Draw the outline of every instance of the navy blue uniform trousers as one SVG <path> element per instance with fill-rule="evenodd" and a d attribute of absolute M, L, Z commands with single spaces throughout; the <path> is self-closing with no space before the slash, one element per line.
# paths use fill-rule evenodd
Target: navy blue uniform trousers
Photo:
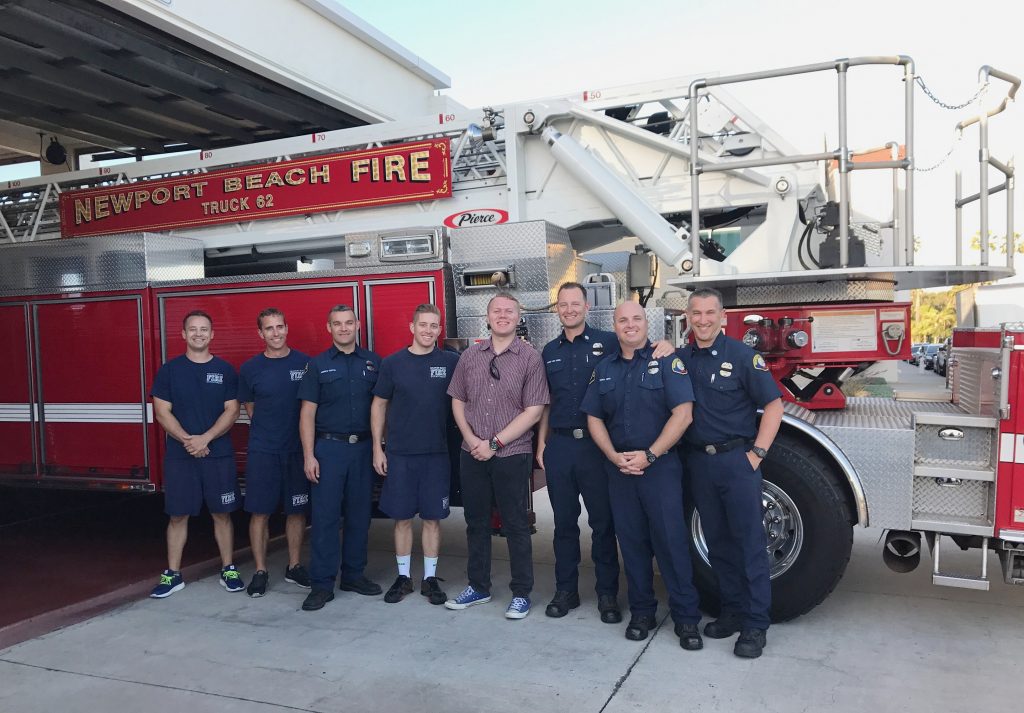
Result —
<path fill-rule="evenodd" d="M 700 622 L 699 597 L 693 583 L 688 534 L 684 515 L 682 483 L 682 462 L 673 454 L 660 458 L 646 469 L 642 476 L 624 475 L 609 461 L 605 462 L 616 532 L 622 552 L 627 583 L 630 609 L 633 616 L 655 615 L 658 603 L 654 593 L 652 555 L 656 558 L 669 598 L 669 605 L 674 623 L 695 624 Z"/>
<path fill-rule="evenodd" d="M 605 470 L 606 459 L 591 439 L 576 439 L 569 436 L 551 433 L 543 454 L 548 493 L 554 516 L 554 540 L 556 590 L 574 592 L 578 591 L 578 569 L 581 559 L 579 519 L 581 512 L 580 497 L 586 507 L 592 538 L 591 552 L 596 572 L 596 591 L 598 595 L 617 595 L 619 570 L 618 553 L 608 488 L 608 475 Z"/>
<path fill-rule="evenodd" d="M 319 483 L 311 485 L 311 547 L 310 576 L 313 589 L 332 590 L 340 567 L 342 581 L 352 581 L 363 575 L 367 562 L 368 531 L 372 513 L 372 489 L 373 479 L 370 440 L 353 444 L 334 440 L 316 439 L 314 453 L 320 467 Z M 344 517 L 342 547 L 339 543 L 339 529 L 343 513 Z"/>
<path fill-rule="evenodd" d="M 723 615 L 740 617 L 744 627 L 767 629 L 770 623 L 771 585 L 763 517 L 761 471 L 753 470 L 744 449 L 738 448 L 714 456 L 699 450 L 685 451 L 691 493 L 700 516 L 702 528 L 708 547 L 710 562 L 718 581 Z"/>

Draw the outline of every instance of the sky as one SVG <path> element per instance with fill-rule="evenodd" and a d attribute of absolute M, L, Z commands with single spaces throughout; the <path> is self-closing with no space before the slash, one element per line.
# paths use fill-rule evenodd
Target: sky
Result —
<path fill-rule="evenodd" d="M 341 0 L 344 6 L 451 77 L 453 87 L 445 92 L 469 108 L 688 75 L 724 75 L 833 60 L 839 57 L 904 54 L 914 58 L 919 76 L 947 104 L 960 104 L 975 94 L 979 69 L 984 63 L 1024 78 L 1024 1 L 984 0 L 969 4 L 938 0 L 860 0 L 854 3 L 798 0 L 774 1 L 645 0 L 641 2 L 517 0 L 513 3 L 394 0 Z M 952 263 L 954 235 L 954 165 L 963 167 L 965 193 L 978 190 L 977 129 L 968 131 L 961 142 L 954 142 L 955 123 L 977 111 L 977 106 L 957 112 L 941 109 L 918 90 L 915 100 L 916 165 L 923 168 L 935 164 L 955 146 L 954 154 L 935 171 L 915 173 L 916 232 L 921 242 L 920 263 Z M 732 86 L 728 89 L 792 144 L 807 152 L 819 152 L 827 136 L 830 150 L 836 146 L 835 74 Z M 851 147 L 878 147 L 903 136 L 901 67 L 869 68 L 849 73 Z M 991 122 L 991 154 L 1005 162 L 1014 154 L 1024 161 L 1024 106 L 1015 105 Z M 890 174 L 870 176 L 854 173 L 853 196 L 857 208 L 884 221 L 891 210 Z M 1005 234 L 1005 195 L 999 195 L 990 203 L 991 230 Z M 996 81 L 983 98 L 986 108 L 1000 101 L 1008 85 Z M 965 209 L 965 236 L 978 230 L 977 207 Z M 1016 196 L 1017 233 L 1024 222 L 1024 188 Z M 991 171 L 990 186 L 1000 182 L 999 174 Z"/>

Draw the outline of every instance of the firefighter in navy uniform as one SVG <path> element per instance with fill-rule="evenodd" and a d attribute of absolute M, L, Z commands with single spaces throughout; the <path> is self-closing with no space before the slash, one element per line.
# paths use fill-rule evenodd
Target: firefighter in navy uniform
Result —
<path fill-rule="evenodd" d="M 656 558 L 669 595 L 669 606 L 682 649 L 699 650 L 703 645 L 698 626 L 701 616 L 698 607 L 698 595 L 694 586 L 683 507 L 682 464 L 673 449 L 691 421 L 693 394 L 687 373 L 679 357 L 653 358 L 653 349 L 647 339 L 648 325 L 644 309 L 632 301 L 615 308 L 615 330 L 621 353 L 598 364 L 580 409 L 587 413 L 590 434 L 604 455 L 616 532 L 623 554 L 631 616 L 624 635 L 631 640 L 643 640 L 656 625 L 657 602 L 653 588 L 652 554 Z"/>
<path fill-rule="evenodd" d="M 696 399 L 693 422 L 679 450 L 686 463 L 692 497 L 699 513 L 711 564 L 719 583 L 722 606 L 720 618 L 707 624 L 704 631 L 709 638 L 721 639 L 741 632 L 733 651 L 738 657 L 755 658 L 762 654 L 770 621 L 770 571 L 763 524 L 761 464 L 778 431 L 783 413 L 780 393 L 761 354 L 721 332 L 724 314 L 720 292 L 704 287 L 689 295 L 686 318 L 697 342 L 677 350 L 691 377 Z M 757 409 L 765 411 L 758 427 Z"/>
<path fill-rule="evenodd" d="M 333 590 L 340 564 L 340 589 L 370 596 L 381 594 L 381 587 L 365 577 L 369 526 L 371 521 L 373 480 L 370 417 L 370 407 L 381 361 L 379 356 L 356 345 L 359 323 L 351 306 L 337 305 L 329 311 L 327 326 L 334 345 L 310 361 L 298 390 L 298 397 L 301 401 L 299 426 L 306 478 L 312 483 L 310 496 L 312 517 L 310 575 L 312 589 L 301 607 L 307 611 L 318 610 L 334 598 Z M 343 512 L 343 547 L 339 547 L 339 524 Z"/>
<path fill-rule="evenodd" d="M 622 620 L 617 599 L 619 567 L 618 555 L 603 455 L 589 435 L 586 414 L 579 410 L 593 370 L 601 360 L 619 353 L 618 340 L 614 333 L 592 328 L 586 321 L 589 307 L 583 286 L 575 282 L 565 282 L 558 288 L 556 310 L 564 331 L 546 345 L 542 353 L 552 402 L 545 410 L 538 431 L 537 459 L 545 473 L 554 519 L 554 539 L 556 593 L 544 612 L 550 617 L 562 617 L 581 604 L 578 589 L 578 569 L 581 559 L 579 520 L 581 496 L 585 505 L 592 534 L 591 553 L 595 568 L 599 615 L 604 623 L 617 623 Z M 675 348 L 666 340 L 655 345 L 654 358 L 671 355 Z"/>

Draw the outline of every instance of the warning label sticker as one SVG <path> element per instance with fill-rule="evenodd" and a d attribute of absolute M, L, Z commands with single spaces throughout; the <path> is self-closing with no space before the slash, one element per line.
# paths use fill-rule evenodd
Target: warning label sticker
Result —
<path fill-rule="evenodd" d="M 813 353 L 846 352 L 872 352 L 878 350 L 878 328 L 875 310 L 851 310 L 849 311 L 817 313 L 813 314 L 814 320 L 811 325 L 811 345 Z"/>

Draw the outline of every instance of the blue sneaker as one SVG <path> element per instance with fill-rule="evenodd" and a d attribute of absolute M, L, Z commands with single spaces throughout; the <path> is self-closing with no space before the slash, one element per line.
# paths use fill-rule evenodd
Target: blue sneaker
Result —
<path fill-rule="evenodd" d="M 511 601 L 505 613 L 505 617 L 509 619 L 523 619 L 529 614 L 531 606 L 529 597 L 523 597 L 515 596 Z"/>
<path fill-rule="evenodd" d="M 158 584 L 151 592 L 150 598 L 165 598 L 186 587 L 180 572 L 167 569 L 162 573 Z"/>
<path fill-rule="evenodd" d="M 236 569 L 234 565 L 229 565 L 221 569 L 220 584 L 229 592 L 238 592 L 245 590 L 245 585 L 239 573 Z"/>
<path fill-rule="evenodd" d="M 458 596 L 445 602 L 445 607 L 454 610 L 461 610 L 477 604 L 481 604 L 489 602 L 491 598 L 490 594 L 477 591 L 471 586 L 467 586 Z"/>

